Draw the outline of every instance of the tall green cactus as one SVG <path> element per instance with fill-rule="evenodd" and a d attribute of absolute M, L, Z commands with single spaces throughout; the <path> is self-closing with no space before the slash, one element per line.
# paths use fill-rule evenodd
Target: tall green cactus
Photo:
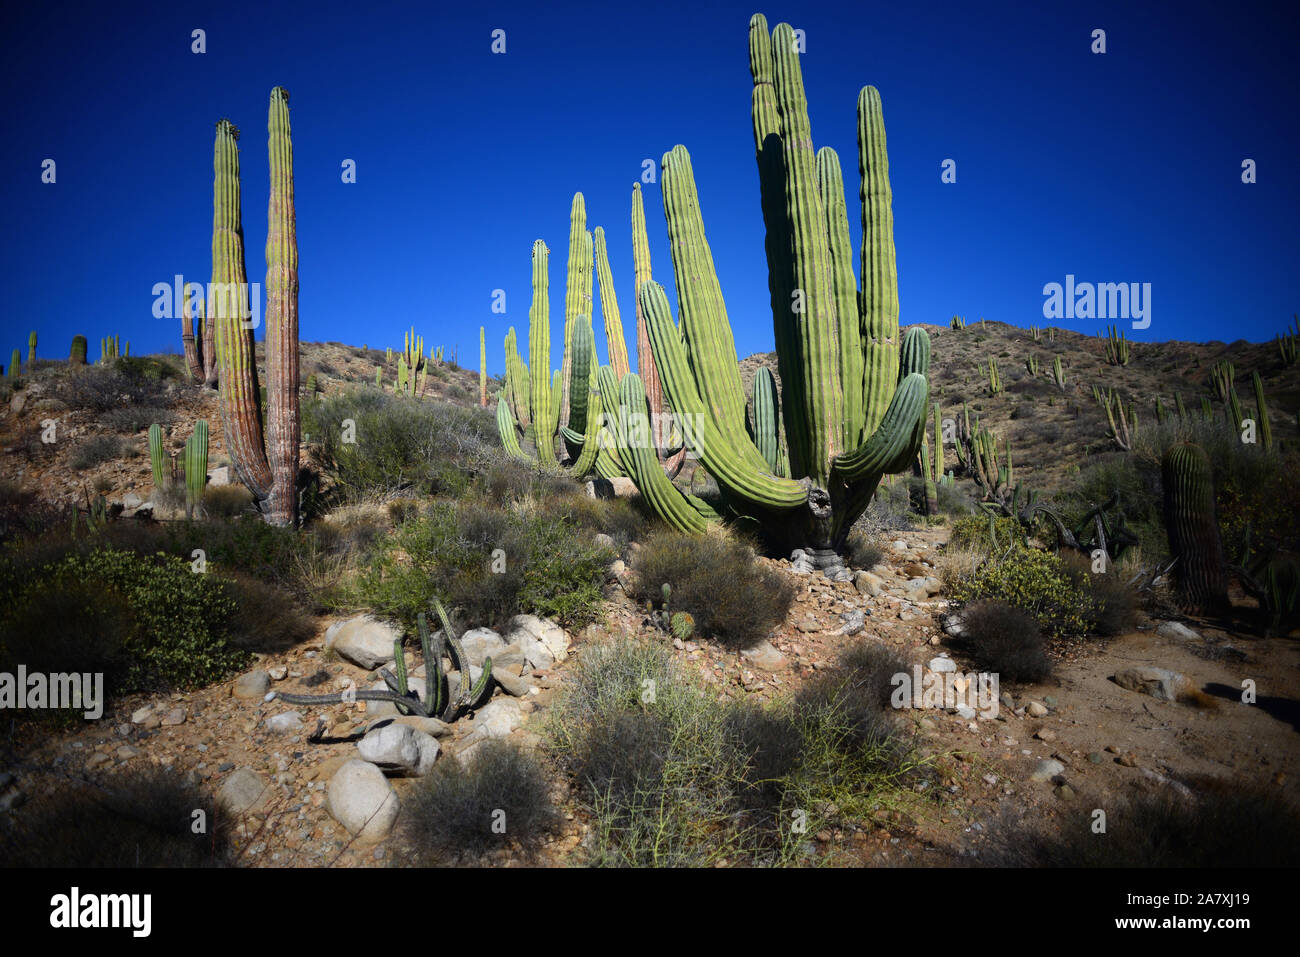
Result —
<path fill-rule="evenodd" d="M 37 332 L 34 330 L 30 332 L 28 342 L 29 347 L 28 354 L 28 363 L 29 367 L 36 361 L 37 336 Z"/>
<path fill-rule="evenodd" d="M 249 312 L 240 204 L 238 130 L 226 119 L 217 124 L 214 159 L 213 289 L 225 289 L 224 297 L 208 305 L 208 322 L 215 322 L 220 403 L 225 441 L 238 477 L 248 487 L 268 524 L 296 525 L 300 426 L 299 417 L 298 264 L 293 186 L 293 162 L 287 91 L 278 86 L 271 91 L 268 118 L 270 189 L 266 251 L 266 333 L 267 399 L 266 434 L 264 439 L 251 324 L 246 321 Z"/>
<path fill-rule="evenodd" d="M 84 365 L 87 363 L 87 353 L 88 347 L 87 338 L 83 335 L 75 335 L 72 340 L 69 355 L 69 362 L 73 364 Z"/>
<path fill-rule="evenodd" d="M 604 227 L 597 227 L 594 232 L 595 260 L 602 314 L 610 364 L 619 381 L 630 372 L 630 365 L 614 283 L 607 250 Z"/>
<path fill-rule="evenodd" d="M 164 447 L 162 431 L 160 424 L 155 423 L 150 425 L 148 432 L 148 444 L 153 482 L 157 489 L 162 490 L 170 486 L 170 470 L 164 466 L 167 457 Z"/>
<path fill-rule="evenodd" d="M 1273 440 L 1263 384 L 1260 374 L 1256 371 L 1251 374 L 1256 404 L 1258 439 L 1265 449 L 1271 451 L 1273 447 Z"/>
<path fill-rule="evenodd" d="M 781 476 L 786 475 L 785 464 L 781 461 L 779 435 L 779 397 L 775 381 L 768 367 L 759 367 L 753 383 L 753 418 L 751 432 L 755 444 L 774 475 Z"/>
<path fill-rule="evenodd" d="M 1192 442 L 1170 446 L 1162 460 L 1165 520 L 1172 554 L 1176 560 L 1173 575 L 1180 596 L 1190 609 L 1202 613 L 1223 612 L 1229 606 L 1224 557 L 1219 528 L 1215 515 L 1215 500 L 1210 462 L 1204 451 Z"/>
<path fill-rule="evenodd" d="M 586 228 L 585 200 L 582 193 L 574 194 L 571 206 L 568 261 L 565 294 L 563 357 L 561 369 L 562 389 L 559 410 L 559 422 L 561 426 L 570 426 L 571 395 L 576 384 L 572 382 L 574 329 L 580 320 L 591 325 L 594 247 L 592 237 Z M 576 385 L 578 389 L 588 390 L 592 383 L 587 382 Z"/>
<path fill-rule="evenodd" d="M 990 357 L 988 368 L 986 373 L 989 384 L 990 394 L 994 396 L 998 395 L 1002 390 L 1002 383 L 999 370 L 995 358 Z"/>
<path fill-rule="evenodd" d="M 192 516 L 194 508 L 202 501 L 206 486 L 209 443 L 209 427 L 206 420 L 199 420 L 185 446 L 183 459 L 184 465 L 187 517 Z"/>
<path fill-rule="evenodd" d="M 1226 403 L 1234 384 L 1235 370 L 1233 363 L 1226 361 L 1220 361 L 1211 366 L 1210 373 L 1211 384 L 1219 400 Z"/>
<path fill-rule="evenodd" d="M 1053 359 L 1052 372 L 1052 377 L 1059 390 L 1065 392 L 1065 376 L 1062 361 L 1062 357 L 1058 355 Z"/>
<path fill-rule="evenodd" d="M 11 355 L 11 361 L 8 372 L 9 377 L 14 377 L 20 374 L 21 358 L 21 351 L 17 348 L 13 348 Z"/>
<path fill-rule="evenodd" d="M 480 326 L 480 358 L 479 381 L 479 398 L 480 406 L 486 408 L 487 406 L 487 382 L 486 359 L 486 350 L 485 327 Z"/>
<path fill-rule="evenodd" d="M 954 315 L 950 321 L 950 328 L 954 330 L 962 330 L 966 328 L 966 322 L 963 317 Z"/>
<path fill-rule="evenodd" d="M 1111 325 L 1107 328 L 1106 337 L 1106 356 L 1109 364 L 1125 366 L 1130 362 L 1130 345 L 1122 331 L 1118 331 L 1116 325 Z"/>
<path fill-rule="evenodd" d="M 1037 377 L 1039 370 L 1039 363 L 1037 357 L 1031 354 L 1026 359 L 1026 368 L 1031 377 Z"/>
<path fill-rule="evenodd" d="M 900 344 L 890 186 L 879 93 L 864 87 L 857 101 L 863 230 L 860 292 L 855 281 L 837 156 L 827 148 L 814 153 L 793 29 L 780 23 L 769 37 L 765 18 L 756 14 L 750 25 L 750 64 L 754 82 L 753 115 L 769 269 L 769 284 L 791 478 L 777 476 L 744 427 L 745 404 L 733 338 L 704 227 L 689 154 L 681 145 L 663 156 L 661 183 L 679 304 L 679 322 L 674 323 L 663 287 L 652 281 L 641 284 L 639 298 L 664 390 L 689 442 L 733 510 L 755 517 L 776 545 L 802 549 L 815 567 L 834 577 L 848 576 L 837 553 L 883 476 L 909 468 L 919 452 L 928 411 L 928 337 L 918 325 Z M 628 376 L 621 389 L 640 408 L 645 404 L 640 382 Z M 673 497 L 670 506 L 656 505 L 662 514 L 686 514 Z"/>

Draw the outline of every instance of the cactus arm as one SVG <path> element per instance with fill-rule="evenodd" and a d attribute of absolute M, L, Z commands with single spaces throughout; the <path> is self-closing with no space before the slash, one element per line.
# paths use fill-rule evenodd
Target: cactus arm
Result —
<path fill-rule="evenodd" d="M 538 460 L 544 464 L 555 464 L 555 455 L 553 442 L 555 414 L 551 411 L 552 388 L 550 371 L 549 300 L 549 251 L 542 240 L 537 240 L 532 247 L 532 304 L 530 308 L 529 348 L 532 380 L 530 386 L 532 407 L 531 416 L 534 427 Z"/>
<path fill-rule="evenodd" d="M 597 227 L 594 232 L 594 242 L 596 269 L 604 327 L 610 364 L 616 377 L 620 380 L 630 372 L 630 363 L 607 248 L 604 227 Z"/>

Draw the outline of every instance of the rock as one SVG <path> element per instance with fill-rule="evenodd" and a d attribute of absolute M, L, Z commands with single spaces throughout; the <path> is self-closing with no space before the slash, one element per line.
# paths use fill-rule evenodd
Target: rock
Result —
<path fill-rule="evenodd" d="M 999 699 L 1002 706 L 1010 710 L 1015 710 L 1015 704 L 1014 697 L 1008 692 L 1002 692 Z"/>
<path fill-rule="evenodd" d="M 841 616 L 843 624 L 840 630 L 840 634 L 846 636 L 852 636 L 858 634 L 863 631 L 865 624 L 865 616 L 863 611 L 859 609 L 847 613 Z"/>
<path fill-rule="evenodd" d="M 274 681 L 282 681 L 288 676 L 288 670 L 286 666 L 270 667 L 267 672 L 270 678 Z"/>
<path fill-rule="evenodd" d="M 1176 640 L 1195 641 L 1201 641 L 1201 636 L 1197 632 L 1181 623 L 1173 621 L 1164 621 L 1157 626 L 1156 633 L 1163 637 Z"/>
<path fill-rule="evenodd" d="M 1032 717 L 1042 717 L 1047 716 L 1049 712 L 1046 706 L 1040 702 L 1036 701 L 1030 701 L 1026 706 L 1026 712 Z"/>
<path fill-rule="evenodd" d="M 137 509 L 143 504 L 144 500 L 137 494 L 131 492 L 123 496 L 122 503 L 124 509 L 129 510 Z"/>
<path fill-rule="evenodd" d="M 961 706 L 956 709 L 957 715 L 963 719 L 968 720 L 973 720 L 976 716 L 976 711 L 968 706 Z"/>
<path fill-rule="evenodd" d="M 166 715 L 161 718 L 161 725 L 165 727 L 178 726 L 186 721 L 187 713 L 183 707 L 177 707 L 168 711 Z"/>
<path fill-rule="evenodd" d="M 891 547 L 896 550 L 903 551 L 907 550 L 908 544 L 903 540 L 896 540 L 891 543 Z"/>
<path fill-rule="evenodd" d="M 1175 701 L 1179 693 L 1186 686 L 1186 678 L 1181 674 L 1165 669 L 1150 667 L 1139 667 L 1119 671 L 1113 679 L 1118 685 L 1129 690 L 1150 695 L 1158 700 Z"/>
<path fill-rule="evenodd" d="M 941 673 L 953 673 L 957 672 L 957 667 L 956 662 L 949 658 L 940 656 L 930 660 L 928 667 L 930 671 Z"/>
<path fill-rule="evenodd" d="M 1055 793 L 1058 798 L 1065 800 L 1070 800 L 1074 798 L 1075 793 L 1071 787 L 1065 783 L 1055 789 Z"/>
<path fill-rule="evenodd" d="M 595 546 L 617 553 L 618 551 L 617 543 L 613 537 L 604 533 L 598 533 L 593 537 L 592 541 Z"/>
<path fill-rule="evenodd" d="M 1125 767 L 1138 768 L 1141 766 L 1137 755 L 1132 751 L 1122 753 L 1116 760 L 1118 764 Z"/>
<path fill-rule="evenodd" d="M 883 590 L 884 584 L 882 579 L 868 571 L 858 571 L 853 578 L 855 587 L 859 593 L 873 597 L 878 597 Z"/>
<path fill-rule="evenodd" d="M 230 485 L 230 469 L 228 465 L 223 467 L 215 468 L 208 472 L 207 483 L 210 486 Z"/>
<path fill-rule="evenodd" d="M 1195 795 L 1187 786 L 1147 768 L 1140 768 L 1142 775 L 1160 785 L 1169 787 L 1176 791 L 1181 797 L 1189 801 L 1195 801 Z"/>
<path fill-rule="evenodd" d="M 360 615 L 330 626 L 325 635 L 325 650 L 332 649 L 344 659 L 365 669 L 372 670 L 393 661 L 394 641 L 401 637 L 396 628 L 369 615 Z"/>
<path fill-rule="evenodd" d="M 274 791 L 258 773 L 250 768 L 243 767 L 236 770 L 226 778 L 216 795 L 216 801 L 230 814 L 237 817 L 251 811 L 260 812 L 267 810 L 274 796 Z"/>
<path fill-rule="evenodd" d="M 1044 742 L 1051 743 L 1056 740 L 1056 733 L 1048 729 L 1041 729 L 1035 733 L 1034 737 Z"/>
<path fill-rule="evenodd" d="M 264 671 L 258 670 L 241 675 L 234 683 L 231 692 L 233 696 L 242 700 L 261 700 L 270 688 L 270 676 Z"/>
<path fill-rule="evenodd" d="M 23 411 L 26 405 L 28 395 L 26 391 L 19 391 L 14 393 L 10 401 L 9 406 L 10 412 L 14 415 L 20 415 Z"/>
<path fill-rule="evenodd" d="M 1043 697 L 1043 704 L 1050 709 L 1055 709 L 1057 706 L 1057 699 L 1053 696 L 1047 695 Z"/>
<path fill-rule="evenodd" d="M 497 671 L 494 665 L 492 676 L 498 685 L 510 695 L 517 697 L 522 697 L 528 695 L 533 686 L 527 679 L 514 675 L 507 671 Z"/>
<path fill-rule="evenodd" d="M 465 740 L 465 748 L 484 740 L 505 737 L 523 722 L 523 713 L 519 703 L 514 697 L 499 697 L 494 699 L 476 713 L 469 734 Z"/>
<path fill-rule="evenodd" d="M 499 633 L 487 628 L 476 628 L 464 633 L 460 640 L 462 646 L 471 665 L 481 667 L 485 658 L 491 656 L 494 660 L 494 671 L 497 655 L 508 646 Z"/>
<path fill-rule="evenodd" d="M 404 725 L 437 738 L 448 736 L 453 733 L 453 726 L 434 717 L 425 718 L 414 715 L 382 717 L 369 723 L 366 728 L 367 733 L 377 728 L 392 725 Z"/>
<path fill-rule="evenodd" d="M 805 618 L 795 623 L 795 627 L 802 633 L 815 633 L 821 631 L 821 627 L 819 623 L 813 619 L 809 618 Z"/>
<path fill-rule="evenodd" d="M 621 559 L 616 559 L 611 565 L 609 570 L 612 577 L 621 580 L 627 573 L 627 567 L 625 562 Z"/>
<path fill-rule="evenodd" d="M 512 675 L 517 676 L 522 673 L 527 664 L 526 658 L 519 646 L 511 644 L 492 655 L 492 670 L 494 675 L 503 672 L 508 672 Z"/>
<path fill-rule="evenodd" d="M 344 764 L 329 780 L 325 805 L 327 811 L 355 838 L 362 844 L 374 844 L 384 839 L 389 833 L 398 815 L 399 801 L 391 784 L 378 767 L 360 759 L 353 759 Z"/>
<path fill-rule="evenodd" d="M 300 732 L 304 727 L 302 713 L 295 711 L 289 711 L 267 718 L 264 725 L 270 732 L 281 734 Z"/>
<path fill-rule="evenodd" d="M 1044 759 L 1037 762 L 1029 780 L 1036 782 L 1048 782 L 1054 777 L 1064 772 L 1065 766 L 1059 761 L 1052 759 Z"/>
<path fill-rule="evenodd" d="M 142 724 L 149 716 L 153 714 L 153 705 L 149 704 L 141 707 L 132 713 L 131 720 L 132 724 Z"/>
<path fill-rule="evenodd" d="M 1094 751 L 1089 753 L 1087 756 L 1087 760 L 1091 763 L 1096 764 L 1101 764 L 1103 760 L 1102 753 Z"/>
<path fill-rule="evenodd" d="M 393 723 L 377 727 L 367 733 L 358 744 L 358 752 L 361 758 L 379 767 L 386 772 L 407 776 L 423 776 L 431 770 L 440 750 L 438 743 L 431 735 L 407 725 Z"/>
<path fill-rule="evenodd" d="M 635 484 L 631 479 L 624 477 L 616 477 L 612 479 L 599 478 L 586 482 L 585 487 L 587 495 L 594 498 L 632 497 L 639 494 Z"/>
<path fill-rule="evenodd" d="M 815 570 L 815 565 L 812 559 L 804 549 L 795 549 L 791 554 L 790 559 L 792 572 L 799 575 L 811 575 Z"/>
<path fill-rule="evenodd" d="M 739 653 L 742 659 L 763 670 L 770 672 L 775 672 L 784 668 L 787 662 L 785 656 L 780 652 L 767 640 L 763 640 L 751 648 L 743 650 Z"/>
<path fill-rule="evenodd" d="M 517 644 L 529 665 L 535 669 L 548 669 L 556 662 L 565 660 L 571 640 L 564 630 L 553 622 L 530 615 L 518 615 L 511 619 L 506 641 L 510 644 Z"/>

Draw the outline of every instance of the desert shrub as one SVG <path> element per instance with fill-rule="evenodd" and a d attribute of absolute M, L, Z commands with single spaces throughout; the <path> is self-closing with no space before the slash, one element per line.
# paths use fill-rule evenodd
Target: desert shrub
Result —
<path fill-rule="evenodd" d="M 534 858 L 546 839 L 560 830 L 561 818 L 551 802 L 547 778 L 537 753 L 502 740 L 489 740 L 478 746 L 471 758 L 449 757 L 436 763 L 433 770 L 403 802 L 403 835 L 415 849 L 411 863 L 417 866 L 443 866 L 455 862 L 470 862 L 495 849 L 512 846 L 528 858 Z M 504 823 L 504 831 L 493 830 L 498 819 Z"/>
<path fill-rule="evenodd" d="M 869 569 L 880 563 L 885 554 L 883 547 L 873 538 L 860 528 L 854 527 L 846 538 L 844 550 L 844 558 L 849 566 L 859 569 Z"/>
<path fill-rule="evenodd" d="M 231 519 L 244 514 L 251 514 L 255 509 L 252 493 L 241 484 L 230 484 L 229 485 L 209 486 L 205 489 L 202 502 L 203 509 L 208 517 L 215 519 Z"/>
<path fill-rule="evenodd" d="M 168 380 L 176 375 L 168 364 L 152 358 L 123 357 L 108 365 L 89 365 L 78 369 L 60 384 L 60 395 L 74 408 L 85 408 L 101 413 L 125 406 L 159 406 L 165 404 L 162 400 L 169 390 Z"/>
<path fill-rule="evenodd" d="M 586 848 L 589 864 L 629 866 L 711 865 L 722 860 L 744 864 L 801 863 L 816 855 L 808 836 L 790 826 L 798 810 L 812 833 L 825 825 L 864 821 L 907 802 L 923 771 L 914 751 L 874 692 L 856 688 L 857 671 L 847 666 L 819 693 L 764 705 L 727 701 L 677 670 L 663 646 L 634 638 L 585 647 L 577 658 L 551 717 L 550 736 L 579 783 L 579 799 L 595 818 Z M 896 667 L 880 660 L 872 668 Z"/>
<path fill-rule="evenodd" d="M 283 588 L 238 571 L 227 573 L 226 578 L 235 601 L 235 608 L 228 621 L 228 640 L 235 648 L 262 653 L 283 652 L 316 636 L 316 627 L 312 618 Z"/>
<path fill-rule="evenodd" d="M 955 549 L 964 549 L 986 554 L 1002 552 L 1023 539 L 1023 531 L 1017 519 L 1003 516 L 989 516 L 986 512 L 957 519 L 952 525 L 948 547 Z"/>
<path fill-rule="evenodd" d="M 1092 562 L 1072 550 L 1061 554 L 1067 572 L 1081 592 L 1086 595 L 1090 606 L 1089 620 L 1091 633 L 1105 637 L 1113 637 L 1131 631 L 1136 624 L 1138 597 L 1134 590 L 1128 585 L 1120 568 L 1108 560 L 1106 572 L 1092 572 Z"/>
<path fill-rule="evenodd" d="M 99 415 L 99 422 L 102 427 L 115 432 L 134 433 L 147 430 L 151 424 L 158 424 L 164 428 L 172 424 L 177 416 L 167 408 L 156 406 L 134 406 L 128 405 L 111 409 Z"/>
<path fill-rule="evenodd" d="M 639 599 L 663 603 L 663 585 L 670 585 L 669 609 L 691 613 L 699 633 L 724 643 L 749 647 L 766 637 L 786 616 L 794 600 L 794 588 L 780 572 L 759 564 L 751 547 L 718 535 L 692 536 L 664 530 L 650 537 L 633 559 L 634 593 Z"/>
<path fill-rule="evenodd" d="M 249 656 L 228 644 L 228 627 L 237 606 L 228 584 L 215 576 L 193 574 L 188 563 L 169 555 L 142 556 L 123 550 L 100 546 L 83 554 L 75 552 L 47 565 L 23 565 L 9 560 L 0 565 L 0 592 L 10 613 L 0 623 L 0 658 L 9 672 L 20 663 L 45 672 L 103 671 L 110 692 L 197 687 L 223 678 L 244 666 Z"/>
<path fill-rule="evenodd" d="M 1034 617 L 1047 636 L 1054 639 L 1078 638 L 1088 634 L 1094 620 L 1095 609 L 1088 595 L 1075 580 L 1060 557 L 1039 549 L 1017 546 L 1002 558 L 989 558 L 980 565 L 972 575 L 957 582 L 951 592 L 952 601 L 959 603 L 973 602 L 982 599 L 997 599 Z"/>
<path fill-rule="evenodd" d="M 855 523 L 855 528 L 859 528 L 871 535 L 877 535 L 885 532 L 911 530 L 915 528 L 916 515 L 911 506 L 909 487 L 905 481 L 896 481 L 892 484 L 882 481 L 868 507 Z"/>
<path fill-rule="evenodd" d="M 303 405 L 303 430 L 311 436 L 313 454 L 341 491 L 350 498 L 401 491 L 457 495 L 465 492 L 483 457 L 500 444 L 493 415 L 478 407 L 465 408 L 434 400 L 413 401 L 370 390 L 357 390 Z M 344 442 L 344 421 L 353 420 L 355 443 Z"/>
<path fill-rule="evenodd" d="M 529 613 L 557 620 L 569 627 L 585 625 L 597 617 L 606 566 L 613 556 L 606 550 L 595 545 L 568 520 L 539 512 L 507 512 L 468 501 L 435 503 L 422 518 L 403 524 L 386 539 L 356 585 L 355 601 L 410 624 L 436 594 L 474 623 L 501 627 L 514 614 Z M 496 570 L 496 551 L 503 553 L 504 571 Z"/>
<path fill-rule="evenodd" d="M 998 673 L 1002 681 L 1034 683 L 1044 680 L 1051 674 L 1051 663 L 1047 655 L 1045 641 L 1035 618 L 1024 611 L 997 600 L 982 600 L 969 603 L 961 611 L 964 633 L 963 640 L 969 647 L 976 668 L 982 672 Z"/>
<path fill-rule="evenodd" d="M 177 772 L 158 766 L 148 765 L 118 772 L 100 787 L 82 782 L 26 804 L 0 822 L 0 855 L 9 867 L 72 868 L 184 867 L 226 866 L 233 862 L 228 837 L 229 825 L 219 806 L 200 787 L 185 782 Z M 195 809 L 206 812 L 206 833 L 196 834 L 192 831 Z"/>
<path fill-rule="evenodd" d="M 578 487 L 569 484 L 546 497 L 542 506 L 547 512 L 572 523 L 576 527 L 592 533 L 604 533 L 613 537 L 620 547 L 644 537 L 649 523 L 646 514 L 632 501 L 625 498 L 599 499 L 588 496 Z"/>
<path fill-rule="evenodd" d="M 1054 828 L 1041 815 L 1034 824 L 1026 825 L 1004 819 L 991 836 L 990 851 L 979 856 L 978 864 L 1020 867 L 1156 867 L 1165 868 L 1292 867 L 1295 848 L 1300 840 L 1300 811 L 1276 786 L 1205 777 L 1183 782 L 1193 795 L 1190 799 L 1172 786 L 1148 786 L 1107 811 L 1106 833 L 1095 833 L 1090 812 L 1081 809 L 1067 816 Z"/>
<path fill-rule="evenodd" d="M 940 513 L 951 516 L 967 516 L 972 510 L 972 504 L 968 495 L 961 489 L 955 485 L 950 486 L 942 483 L 936 483 L 936 503 Z"/>
<path fill-rule="evenodd" d="M 69 464 L 74 470 L 84 471 L 115 459 L 121 454 L 122 446 L 121 440 L 115 435 L 97 435 L 83 440 L 73 449 L 69 458 Z"/>

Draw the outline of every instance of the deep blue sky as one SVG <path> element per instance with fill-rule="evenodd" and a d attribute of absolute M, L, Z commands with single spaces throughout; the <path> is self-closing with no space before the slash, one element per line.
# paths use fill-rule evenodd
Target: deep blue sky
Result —
<path fill-rule="evenodd" d="M 750 116 L 747 21 L 755 9 L 807 31 L 803 68 L 816 144 L 837 147 L 846 171 L 852 232 L 858 240 L 855 96 L 867 82 L 882 90 L 890 156 L 902 322 L 945 322 L 953 314 L 1040 325 L 1045 282 L 1151 282 L 1153 325 L 1132 339 L 1270 339 L 1296 311 L 1300 252 L 1295 29 L 1282 4 L 810 3 L 496 4 L 482 11 L 439 10 L 429 3 L 303 3 L 30 5 L 6 18 L 0 72 L 3 82 L 0 255 L 5 284 L 0 361 L 36 327 L 42 355 L 64 357 L 73 336 L 121 334 L 137 353 L 180 347 L 179 321 L 153 319 L 151 286 L 178 273 L 205 283 L 210 277 L 213 122 L 227 116 L 241 128 L 244 224 L 249 280 L 264 281 L 267 191 L 266 122 L 269 89 L 280 83 L 291 91 L 303 339 L 399 346 L 409 325 L 474 367 L 479 324 L 488 326 L 489 369 L 503 369 L 502 335 L 511 323 L 526 337 L 532 240 L 543 237 L 551 248 L 552 342 L 558 358 L 570 198 L 585 193 L 590 227 L 605 225 L 629 347 L 635 348 L 629 209 L 641 163 L 682 142 L 691 150 L 706 224 L 741 356 L 771 348 L 772 332 Z M 658 184 L 644 187 L 655 275 L 673 290 Z M 1247 156 L 1258 163 L 1258 183 L 1243 185 L 1240 166 Z M 507 316 L 490 313 L 492 289 L 507 290 Z M 507 30 L 507 54 L 490 53 L 492 29 Z M 207 54 L 190 53 L 193 28 L 207 30 Z M 1106 29 L 1108 53 L 1092 55 L 1090 32 Z M 57 184 L 41 184 L 41 161 L 57 160 Z M 940 183 L 943 159 L 957 160 L 957 184 Z M 341 183 L 343 159 L 357 161 L 358 183 Z M 1055 323 L 1093 334 L 1101 320 Z"/>

